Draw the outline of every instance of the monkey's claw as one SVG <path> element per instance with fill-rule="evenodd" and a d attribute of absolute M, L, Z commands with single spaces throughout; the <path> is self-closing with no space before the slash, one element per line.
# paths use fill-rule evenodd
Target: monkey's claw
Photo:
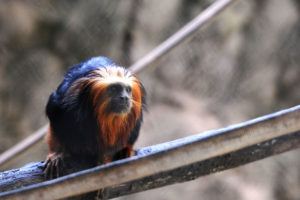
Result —
<path fill-rule="evenodd" d="M 44 165 L 43 171 L 46 179 L 49 180 L 62 176 L 63 168 L 63 155 L 61 154 L 55 154 L 47 159 Z"/>

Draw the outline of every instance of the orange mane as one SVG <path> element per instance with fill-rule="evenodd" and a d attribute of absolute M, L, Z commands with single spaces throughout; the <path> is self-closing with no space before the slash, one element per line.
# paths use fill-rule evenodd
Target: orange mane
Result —
<path fill-rule="evenodd" d="M 97 118 L 97 121 L 102 135 L 103 143 L 109 145 L 107 146 L 112 147 L 121 141 L 125 145 L 129 137 L 131 131 L 140 115 L 142 104 L 142 92 L 140 83 L 136 77 L 132 73 L 127 71 L 121 67 L 110 66 L 105 68 L 101 67 L 94 71 L 95 74 L 100 75 L 89 79 L 89 84 L 91 84 L 90 94 L 93 106 L 94 106 L 94 112 Z M 109 102 L 110 98 L 106 96 L 106 90 L 108 86 L 113 83 L 122 83 L 131 86 L 132 92 L 130 97 L 132 102 L 132 107 L 129 113 L 123 114 L 107 113 L 106 109 Z"/>

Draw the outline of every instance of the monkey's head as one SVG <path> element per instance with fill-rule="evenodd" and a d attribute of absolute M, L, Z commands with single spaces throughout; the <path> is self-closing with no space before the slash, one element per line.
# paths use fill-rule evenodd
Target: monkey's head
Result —
<path fill-rule="evenodd" d="M 95 114 L 101 117 L 111 115 L 125 115 L 131 112 L 135 112 L 137 118 L 143 105 L 145 104 L 145 91 L 143 86 L 134 74 L 122 67 L 116 66 L 100 66 L 82 74 L 70 83 L 65 96 L 65 101 L 69 104 L 77 104 L 83 102 L 93 105 L 93 107 Z M 88 97 L 88 101 L 84 100 Z M 72 75 L 74 78 L 74 71 Z"/>
<path fill-rule="evenodd" d="M 93 105 L 98 109 L 98 114 L 102 115 L 126 115 L 132 112 L 136 115 L 138 119 L 141 108 L 142 110 L 144 91 L 143 86 L 133 73 L 128 71 L 122 67 L 114 66 L 109 66 L 107 67 L 101 67 L 93 71 L 89 76 L 91 77 L 90 81 L 91 87 L 90 94 L 92 98 Z"/>

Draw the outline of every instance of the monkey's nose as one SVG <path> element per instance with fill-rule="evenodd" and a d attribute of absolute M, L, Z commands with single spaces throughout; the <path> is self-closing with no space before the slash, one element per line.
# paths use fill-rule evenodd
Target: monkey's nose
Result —
<path fill-rule="evenodd" d="M 127 96 L 120 96 L 119 99 L 120 103 L 123 103 L 124 104 L 129 102 L 129 97 Z"/>

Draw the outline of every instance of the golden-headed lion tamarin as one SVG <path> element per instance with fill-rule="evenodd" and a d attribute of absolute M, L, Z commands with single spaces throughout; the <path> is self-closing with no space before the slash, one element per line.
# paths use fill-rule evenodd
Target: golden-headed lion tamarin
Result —
<path fill-rule="evenodd" d="M 62 158 L 70 156 L 87 160 L 94 165 L 106 163 L 118 159 L 132 156 L 134 153 L 132 146 L 137 139 L 143 118 L 143 109 L 145 109 L 145 99 L 146 95 L 144 87 L 134 74 L 124 68 L 117 65 L 109 59 L 104 57 L 95 57 L 69 68 L 62 82 L 58 87 L 57 90 L 50 95 L 46 108 L 46 114 L 50 121 L 49 130 L 46 138 L 50 152 L 47 158 L 44 170 L 47 178 L 53 178 L 59 176 Z"/>

